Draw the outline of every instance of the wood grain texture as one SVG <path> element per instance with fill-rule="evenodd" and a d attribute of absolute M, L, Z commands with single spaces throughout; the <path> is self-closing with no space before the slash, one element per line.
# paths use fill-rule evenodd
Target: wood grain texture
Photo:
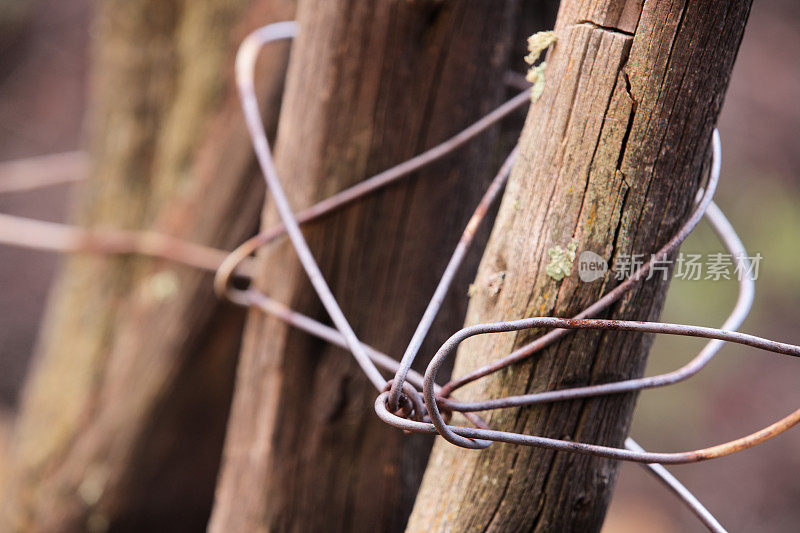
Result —
<path fill-rule="evenodd" d="M 750 1 L 717 2 L 712 0 L 632 1 L 564 0 L 555 27 L 559 39 L 547 60 L 545 93 L 531 107 L 521 138 L 521 155 L 513 171 L 477 277 L 467 317 L 467 324 L 545 315 L 571 317 L 618 283 L 610 276 L 588 284 L 579 281 L 576 268 L 560 283 L 545 273 L 550 248 L 576 240 L 578 251 L 592 250 L 612 263 L 623 254 L 654 252 L 672 236 L 687 215 L 704 168 L 709 142 L 750 8 Z M 499 443 L 482 452 L 459 449 L 438 438 L 407 530 L 416 531 L 597 531 L 601 526 L 616 476 L 615 461 Z M 529 361 L 470 385 L 454 395 L 460 398 L 487 398 L 607 382 L 641 375 L 652 336 L 584 331 L 574 333 Z M 635 400 L 633 394 L 492 412 L 490 425 L 506 430 L 620 447 L 627 432 Z M 455 376 L 503 356 L 532 339 L 538 332 L 481 336 L 465 344 L 457 355 Z M 604 316 L 619 319 L 657 320 L 668 283 L 655 277 L 627 295 Z"/>
<path fill-rule="evenodd" d="M 504 91 L 502 76 L 507 63 L 514 1 L 311 0 L 299 5 L 299 34 L 293 47 L 275 157 L 293 207 L 299 209 L 402 161 L 449 137 L 497 105 Z M 428 438 L 407 436 L 382 424 L 371 409 L 376 393 L 347 352 L 327 345 L 254 311 L 247 327 L 211 531 L 399 531 L 404 527 L 431 443 Z M 469 215 L 492 176 L 493 135 L 486 135 L 442 162 L 307 227 L 306 233 L 311 249 L 359 338 L 398 357 L 408 343 Z M 287 243 L 263 250 L 258 287 L 271 296 L 322 320 L 328 320 Z M 458 282 L 431 336 L 436 343 L 464 319 L 466 280 Z M 278 220 L 268 199 L 263 224 L 267 228 Z"/>
<path fill-rule="evenodd" d="M 218 303 L 212 292 L 210 276 L 166 262 L 130 257 L 82 256 L 69 258 L 51 296 L 46 324 L 24 398 L 10 467 L 12 479 L 4 491 L 0 530 L 71 531 L 95 530 L 202 529 L 208 520 L 230 400 L 244 312 Z M 263 194 L 233 83 L 233 58 L 239 42 L 253 28 L 271 21 L 293 18 L 293 0 L 218 0 L 199 2 L 164 0 L 106 0 L 97 3 L 90 125 L 91 177 L 82 189 L 75 218 L 85 226 L 157 230 L 202 244 L 231 248 L 255 231 Z M 262 64 L 264 106 L 275 117 L 283 84 L 287 46 Z"/>

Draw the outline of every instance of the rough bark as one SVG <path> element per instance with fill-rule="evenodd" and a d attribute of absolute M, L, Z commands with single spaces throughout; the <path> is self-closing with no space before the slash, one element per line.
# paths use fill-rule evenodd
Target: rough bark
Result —
<path fill-rule="evenodd" d="M 507 61 L 514 2 L 369 0 L 310 0 L 299 8 L 300 31 L 292 52 L 275 158 L 295 209 L 314 202 L 416 154 L 454 134 L 498 103 L 503 91 L 502 77 Z M 276 530 L 309 531 L 396 531 L 404 527 L 430 446 L 428 438 L 404 436 L 379 422 L 371 407 L 376 394 L 348 353 L 313 339 L 257 312 L 252 312 L 246 332 L 211 531 L 215 532 Z M 486 156 L 493 144 L 489 135 L 439 164 L 307 227 L 309 244 L 359 338 L 397 356 L 409 340 L 460 233 L 493 171 Z M 258 289 L 311 315 L 327 320 L 291 249 L 285 243 L 262 251 Z M 438 341 L 464 318 L 466 284 L 459 283 L 431 337 Z M 278 221 L 268 201 L 263 218 L 264 228 Z"/>
<path fill-rule="evenodd" d="M 581 283 L 575 270 L 561 282 L 547 276 L 548 250 L 576 240 L 578 252 L 591 249 L 612 263 L 624 254 L 652 254 L 672 236 L 688 213 L 704 167 L 711 135 L 750 8 L 750 0 L 723 2 L 697 0 L 628 2 L 564 0 L 555 27 L 559 39 L 547 60 L 545 93 L 531 107 L 521 138 L 521 155 L 515 167 L 477 276 L 467 318 L 467 324 L 545 315 L 572 316 L 617 284 L 612 275 L 591 283 Z M 595 531 L 600 529 L 616 476 L 616 461 L 498 443 L 481 452 L 459 449 L 438 438 L 407 530 L 412 531 Z M 487 398 L 607 382 L 641 375 L 652 336 L 584 331 L 573 334 L 527 362 L 480 381 L 455 394 L 461 398 Z M 489 415 L 491 426 L 518 432 L 617 446 L 623 445 L 636 395 L 627 395 L 494 412 Z M 502 356 L 532 339 L 537 332 L 482 336 L 464 345 L 456 358 L 456 376 Z M 657 276 L 623 298 L 604 316 L 621 319 L 657 319 L 668 283 Z"/>
<path fill-rule="evenodd" d="M 162 261 L 130 257 L 77 256 L 68 261 L 52 294 L 37 357 L 23 400 L 0 520 L 0 529 L 48 531 L 203 528 L 209 515 L 230 399 L 244 313 L 214 300 L 209 276 Z M 218 0 L 199 2 L 164 0 L 105 0 L 96 6 L 92 110 L 90 119 L 92 170 L 75 217 L 86 226 L 157 230 L 200 243 L 231 248 L 255 230 L 261 203 L 261 189 L 233 84 L 233 57 L 239 41 L 256 26 L 293 17 L 293 0 Z M 262 97 L 271 117 L 276 116 L 286 61 L 285 49 L 262 63 Z"/>

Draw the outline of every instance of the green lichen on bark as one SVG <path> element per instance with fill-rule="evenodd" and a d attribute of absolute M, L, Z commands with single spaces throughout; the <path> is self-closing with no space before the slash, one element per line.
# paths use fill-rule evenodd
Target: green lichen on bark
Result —
<path fill-rule="evenodd" d="M 565 248 L 557 245 L 548 250 L 550 261 L 546 267 L 545 271 L 547 275 L 557 281 L 560 281 L 570 275 L 572 266 L 576 256 L 577 245 L 577 241 L 573 239 Z"/>
<path fill-rule="evenodd" d="M 534 65 L 544 51 L 556 41 L 556 36 L 554 31 L 543 31 L 534 34 L 528 38 L 528 48 L 529 54 L 524 58 L 525 62 L 531 66 L 526 76 L 526 80 L 533 84 L 531 88 L 531 101 L 536 102 L 543 92 L 545 79 L 544 74 L 546 66 L 546 62 L 544 61 L 538 65 Z"/>

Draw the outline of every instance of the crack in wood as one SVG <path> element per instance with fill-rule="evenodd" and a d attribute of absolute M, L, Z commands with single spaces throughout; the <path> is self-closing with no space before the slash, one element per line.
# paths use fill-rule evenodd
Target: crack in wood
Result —
<path fill-rule="evenodd" d="M 634 35 L 633 33 L 622 29 L 610 26 L 604 26 L 590 20 L 579 20 L 573 25 L 578 26 L 587 26 L 593 29 L 601 31 L 605 31 L 631 37 Z"/>

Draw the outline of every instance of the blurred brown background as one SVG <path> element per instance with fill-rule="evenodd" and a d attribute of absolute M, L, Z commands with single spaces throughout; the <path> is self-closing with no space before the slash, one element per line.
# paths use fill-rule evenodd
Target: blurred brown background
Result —
<path fill-rule="evenodd" d="M 751 255 L 763 254 L 754 308 L 742 330 L 800 344 L 797 309 L 800 304 L 800 52 L 800 4 L 794 0 L 756 0 L 719 124 L 723 140 L 723 176 L 716 200 L 736 227 Z M 85 106 L 90 7 L 88 0 L 6 0 L 22 16 L 30 14 L 15 40 L 1 19 L 12 11 L 0 12 L 0 161 L 80 149 L 82 124 Z M 797 360 L 728 345 L 702 374 L 681 385 L 642 394 L 632 433 L 645 448 L 665 451 L 695 448 L 741 436 L 784 416 L 796 407 L 800 370 Z M 795 452 L 800 446 L 800 430 L 795 430 L 752 450 L 706 463 L 670 468 L 701 499 L 725 526 L 737 531 L 797 531 L 800 523 L 800 457 Z M 43 253 L 0 246 L 0 420 L 12 417 L 39 326 L 49 284 L 60 258 Z M 625 464 L 605 528 L 609 532 L 643 531 L 664 532 L 705 530 L 679 502 L 636 465 Z M 735 300 L 735 282 L 674 281 L 663 320 L 718 327 Z M 0 195 L 0 212 L 56 221 L 65 219 L 71 187 L 60 186 L 31 192 Z M 703 344 L 696 340 L 659 338 L 651 358 L 649 374 L 673 369 L 688 361 Z M 683 251 L 703 253 L 721 250 L 711 231 L 703 225 L 686 242 Z"/>

